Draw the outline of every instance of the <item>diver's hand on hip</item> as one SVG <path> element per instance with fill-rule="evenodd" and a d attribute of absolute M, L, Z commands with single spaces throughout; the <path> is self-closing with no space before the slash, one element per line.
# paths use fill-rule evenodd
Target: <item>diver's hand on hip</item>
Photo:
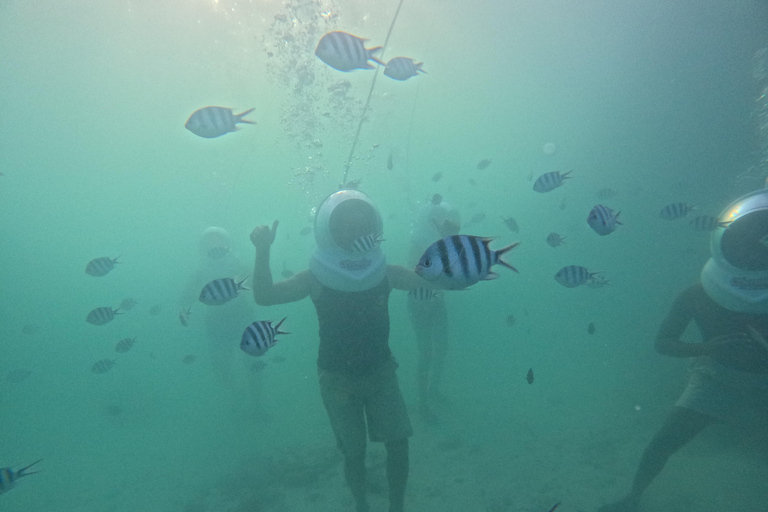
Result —
<path fill-rule="evenodd" d="M 261 225 L 254 228 L 250 235 L 250 239 L 255 248 L 259 251 L 266 250 L 274 241 L 277 228 L 279 224 L 279 220 L 275 220 L 272 225 L 272 228 L 266 225 Z"/>

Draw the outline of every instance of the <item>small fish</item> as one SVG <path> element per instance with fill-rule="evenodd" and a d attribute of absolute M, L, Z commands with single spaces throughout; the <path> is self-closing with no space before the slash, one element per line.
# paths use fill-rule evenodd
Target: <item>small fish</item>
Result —
<path fill-rule="evenodd" d="M 215 246 L 208 250 L 207 255 L 212 259 L 220 259 L 230 252 L 229 247 L 223 246 Z"/>
<path fill-rule="evenodd" d="M 352 242 L 352 251 L 361 254 L 369 252 L 378 247 L 383 240 L 382 238 L 383 234 L 379 233 L 377 234 L 370 234 L 359 237 Z"/>
<path fill-rule="evenodd" d="M 481 212 L 479 213 L 474 214 L 470 220 L 470 222 L 474 223 L 478 223 L 484 220 L 486 216 L 486 214 Z"/>
<path fill-rule="evenodd" d="M 510 231 L 515 232 L 519 232 L 519 228 L 518 224 L 514 218 L 513 217 L 509 217 L 507 218 L 501 217 L 504 223 Z"/>
<path fill-rule="evenodd" d="M 393 169 L 393 155 L 391 152 L 388 157 L 386 165 L 388 171 Z"/>
<path fill-rule="evenodd" d="M 477 169 L 480 170 L 486 169 L 491 163 L 493 161 L 490 159 L 481 159 L 476 166 Z"/>
<path fill-rule="evenodd" d="M 595 333 L 596 329 L 595 324 L 592 322 L 591 321 L 588 325 L 587 330 L 588 334 L 592 335 L 593 334 Z"/>
<path fill-rule="evenodd" d="M 431 245 L 421 257 L 418 264 L 415 268 L 415 272 L 422 277 L 433 282 L 441 288 L 456 289 L 463 289 L 482 280 L 491 280 L 499 277 L 491 269 L 493 265 L 500 264 L 516 272 L 514 267 L 501 259 L 503 255 L 516 247 L 519 243 L 514 243 L 498 250 L 490 250 L 489 245 L 493 238 L 465 235 L 454 235 L 445 237 Z"/>
<path fill-rule="evenodd" d="M 435 206 L 439 206 L 442 202 L 443 198 L 441 194 L 437 193 L 434 193 L 430 198 L 430 204 L 434 205 Z"/>
<path fill-rule="evenodd" d="M 89 312 L 87 316 L 86 321 L 94 325 L 103 325 L 113 320 L 116 314 L 120 314 L 120 308 L 116 309 L 109 307 L 98 307 Z"/>
<path fill-rule="evenodd" d="M 549 511 L 550 512 L 554 512 L 558 507 L 561 503 L 559 502 L 555 504 Z"/>
<path fill-rule="evenodd" d="M 532 368 L 529 368 L 528 373 L 527 371 L 526 379 L 529 384 L 532 384 L 534 381 L 534 374 Z"/>
<path fill-rule="evenodd" d="M 189 318 L 191 314 L 191 307 L 187 307 L 189 308 L 182 308 L 178 316 L 181 325 L 185 327 L 188 326 L 189 320 Z"/>
<path fill-rule="evenodd" d="M 442 172 L 438 172 L 434 174 L 431 179 L 434 182 L 439 182 L 443 174 Z"/>
<path fill-rule="evenodd" d="M 333 31 L 322 36 L 315 50 L 315 55 L 326 64 L 339 71 L 348 72 L 358 69 L 375 69 L 368 61 L 371 60 L 383 66 L 387 64 L 375 57 L 375 54 L 382 50 L 381 46 L 370 48 L 365 48 L 366 39 L 341 31 Z"/>
<path fill-rule="evenodd" d="M 124 338 L 117 342 L 115 347 L 115 351 L 120 353 L 124 353 L 129 351 L 137 341 L 136 338 Z"/>
<path fill-rule="evenodd" d="M 684 217 L 691 211 L 698 209 L 697 205 L 691 206 L 685 203 L 679 202 L 677 203 L 672 203 L 665 206 L 660 212 L 660 217 L 665 220 L 673 220 Z"/>
<path fill-rule="evenodd" d="M 18 368 L 19 369 L 9 370 L 5 375 L 5 382 L 15 384 L 25 381 L 32 375 L 31 371 L 26 369 Z"/>
<path fill-rule="evenodd" d="M 570 179 L 569 175 L 572 171 L 567 172 L 562 174 L 558 171 L 554 171 L 543 174 L 537 178 L 533 186 L 533 190 L 542 193 L 549 192 L 561 186 L 565 179 Z"/>
<path fill-rule="evenodd" d="M 516 318 L 514 314 L 511 313 L 507 315 L 505 321 L 508 326 L 514 326 L 516 323 Z"/>
<path fill-rule="evenodd" d="M 695 231 L 705 232 L 709 232 L 714 230 L 720 227 L 724 228 L 728 226 L 731 221 L 720 222 L 718 218 L 704 215 L 695 217 L 690 223 Z"/>
<path fill-rule="evenodd" d="M 189 117 L 185 124 L 185 128 L 196 135 L 205 138 L 214 138 L 239 130 L 238 123 L 257 124 L 254 122 L 242 118 L 253 111 L 254 107 L 239 114 L 233 114 L 231 108 L 220 107 L 216 106 L 209 106 L 197 110 Z"/>
<path fill-rule="evenodd" d="M 598 199 L 604 200 L 606 199 L 610 199 L 616 196 L 617 192 L 613 189 L 609 187 L 606 187 L 602 188 L 597 191 L 597 195 Z"/>
<path fill-rule="evenodd" d="M 41 459 L 27 466 L 16 471 L 14 471 L 9 467 L 0 468 L 0 495 L 12 489 L 17 481 L 21 478 L 33 474 L 40 472 L 38 471 L 27 471 L 34 465 L 42 461 Z"/>
<path fill-rule="evenodd" d="M 554 248 L 564 244 L 565 237 L 562 236 L 555 232 L 551 232 L 546 239 L 547 244 Z"/>
<path fill-rule="evenodd" d="M 91 371 L 96 374 L 103 374 L 110 370 L 116 363 L 116 360 L 112 359 L 101 359 L 92 365 Z"/>
<path fill-rule="evenodd" d="M 414 63 L 413 59 L 405 57 L 396 57 L 389 60 L 386 65 L 384 72 L 384 75 L 399 81 L 404 81 L 411 77 L 417 76 L 419 72 L 426 73 L 422 68 L 423 62 Z"/>
<path fill-rule="evenodd" d="M 87 264 L 85 272 L 91 276 L 100 277 L 107 275 L 110 271 L 114 269 L 115 264 L 122 263 L 118 261 L 119 257 L 114 259 L 107 257 L 100 257 L 92 260 Z"/>
<path fill-rule="evenodd" d="M 620 212 L 614 213 L 612 209 L 600 204 L 598 204 L 592 208 L 587 218 L 588 225 L 600 236 L 605 236 L 615 231 L 617 225 L 623 224 L 618 219 Z"/>
<path fill-rule="evenodd" d="M 312 233 L 312 228 L 310 227 L 305 227 L 300 230 L 300 235 L 303 236 L 310 235 L 308 234 Z"/>
<path fill-rule="evenodd" d="M 255 360 L 250 366 L 250 371 L 254 372 L 258 372 L 257 373 L 262 371 L 267 367 L 267 363 L 262 360 Z"/>
<path fill-rule="evenodd" d="M 563 286 L 571 288 L 580 286 L 587 283 L 595 277 L 600 272 L 590 272 L 584 267 L 575 265 L 572 265 L 561 268 L 556 274 L 554 279 Z"/>
<path fill-rule="evenodd" d="M 407 295 L 409 300 L 418 301 L 433 301 L 442 297 L 442 293 L 436 290 L 428 288 L 423 287 L 419 287 L 408 291 Z"/>
<path fill-rule="evenodd" d="M 280 331 L 280 327 L 287 317 L 285 317 L 273 326 L 271 321 L 260 321 L 254 322 L 247 327 L 243 333 L 241 340 L 240 347 L 244 352 L 252 356 L 258 357 L 263 355 L 278 342 L 276 335 L 289 334 L 288 332 Z"/>
<path fill-rule="evenodd" d="M 38 332 L 40 327 L 36 324 L 25 324 L 22 328 L 21 330 L 23 334 L 28 335 L 32 335 Z"/>
<path fill-rule="evenodd" d="M 595 289 L 601 288 L 610 284 L 609 280 L 601 276 L 597 275 L 593 275 L 591 279 L 584 284 L 589 287 Z"/>
<path fill-rule="evenodd" d="M 120 309 L 122 309 L 126 311 L 129 311 L 135 307 L 138 303 L 135 299 L 131 298 L 124 298 L 120 305 Z"/>
<path fill-rule="evenodd" d="M 240 291 L 249 289 L 243 285 L 247 277 L 238 282 L 231 278 L 223 278 L 214 280 L 206 284 L 201 291 L 199 298 L 200 302 L 213 306 L 222 305 L 237 297 Z"/>
<path fill-rule="evenodd" d="M 155 304 L 149 309 L 149 313 L 151 316 L 155 316 L 159 315 L 162 310 L 162 306 L 159 304 Z"/>
<path fill-rule="evenodd" d="M 196 359 L 195 355 L 189 354 L 183 358 L 181 362 L 185 364 L 192 364 Z"/>

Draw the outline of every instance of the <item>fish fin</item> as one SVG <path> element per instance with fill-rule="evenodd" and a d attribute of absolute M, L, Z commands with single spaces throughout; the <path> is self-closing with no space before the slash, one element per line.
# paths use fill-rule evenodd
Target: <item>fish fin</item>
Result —
<path fill-rule="evenodd" d="M 235 284 L 237 284 L 236 289 L 237 290 L 243 290 L 250 291 L 250 288 L 247 287 L 242 284 L 251 276 L 248 275 L 240 281 Z"/>
<path fill-rule="evenodd" d="M 574 170 L 572 170 L 565 173 L 560 174 L 560 177 L 563 179 L 570 179 L 570 176 L 567 176 Z"/>
<path fill-rule="evenodd" d="M 510 251 L 519 245 L 519 241 L 509 245 L 499 250 L 495 251 L 495 255 L 496 263 L 500 264 L 504 266 L 517 273 L 520 272 L 514 267 L 512 265 L 501 259 L 501 256 Z"/>
<path fill-rule="evenodd" d="M 420 72 L 426 74 L 428 73 L 426 71 L 422 69 L 423 62 L 417 62 L 419 63 L 415 63 L 415 65 L 417 72 Z"/>
<path fill-rule="evenodd" d="M 41 472 L 39 471 L 26 471 L 30 468 L 43 460 L 44 459 L 40 459 L 36 461 L 23 468 L 19 469 L 16 473 L 19 477 L 37 473 Z"/>
<path fill-rule="evenodd" d="M 366 49 L 368 59 L 373 61 L 382 66 L 386 67 L 387 64 L 375 56 L 375 53 L 377 53 L 383 49 L 382 45 L 377 47 L 371 48 L 370 49 Z M 370 67 L 373 68 L 373 66 Z"/>
<path fill-rule="evenodd" d="M 497 273 L 490 271 L 484 279 L 485 280 L 494 280 L 498 278 L 499 277 Z"/>
<path fill-rule="evenodd" d="M 248 120 L 242 119 L 243 117 L 252 112 L 256 109 L 252 108 L 248 110 L 234 116 L 236 118 L 235 123 L 239 123 L 256 124 L 256 122 Z"/>
<path fill-rule="evenodd" d="M 618 212 L 617 212 L 614 218 L 616 223 L 622 225 L 624 224 L 618 220 L 618 216 L 620 215 L 621 211 L 620 211 Z"/>
<path fill-rule="evenodd" d="M 291 334 L 287 332 L 281 332 L 279 329 L 282 324 L 287 318 L 287 316 L 286 316 L 277 323 L 274 327 L 278 335 L 279 334 Z"/>

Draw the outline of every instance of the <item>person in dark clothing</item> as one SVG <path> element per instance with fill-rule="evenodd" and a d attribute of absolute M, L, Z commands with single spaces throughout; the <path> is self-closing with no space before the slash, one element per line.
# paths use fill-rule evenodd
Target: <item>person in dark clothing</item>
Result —
<path fill-rule="evenodd" d="M 768 190 L 761 190 L 742 197 L 721 213 L 719 227 L 713 232 L 711 244 L 712 257 L 703 268 L 700 282 L 691 286 L 679 294 L 661 325 L 654 345 L 660 353 L 673 357 L 696 358 L 691 368 L 687 387 L 662 426 L 643 453 L 630 492 L 619 501 L 601 507 L 598 512 L 632 512 L 637 510 L 643 493 L 662 470 L 668 458 L 714 421 L 743 417 L 768 417 L 768 308 Z M 691 321 L 697 326 L 703 342 L 689 343 L 679 340 Z"/>
<path fill-rule="evenodd" d="M 409 468 L 408 439 L 412 434 L 412 428 L 395 373 L 397 366 L 388 344 L 390 326 L 389 322 L 388 299 L 392 289 L 407 290 L 426 285 L 426 281 L 405 267 L 387 264 L 378 242 L 383 230 L 380 214 L 368 196 L 358 190 L 341 190 L 329 196 L 318 209 L 315 221 L 317 247 L 310 261 L 310 268 L 282 282 L 274 283 L 269 266 L 270 247 L 275 237 L 278 221 L 271 226 L 257 226 L 250 235 L 256 250 L 253 289 L 254 299 L 258 305 L 272 305 L 297 301 L 309 296 L 315 306 L 319 323 L 319 339 L 318 371 L 322 398 L 339 446 L 344 456 L 344 473 L 359 512 L 367 512 L 369 508 L 366 493 L 366 430 L 371 442 L 384 442 L 387 453 L 386 473 L 388 479 L 390 512 L 402 512 Z"/>
<path fill-rule="evenodd" d="M 418 414 L 423 421 L 429 424 L 438 424 L 438 417 L 431 406 L 433 402 L 447 402 L 441 391 L 441 381 L 449 346 L 448 314 L 445 297 L 442 293 L 424 293 L 422 289 L 409 291 L 407 306 L 417 345 L 418 354 L 417 377 L 419 403 Z M 457 209 L 442 199 L 439 194 L 435 194 L 426 205 L 421 208 L 415 217 L 411 233 L 409 260 L 415 266 L 427 248 L 436 241 L 444 237 L 458 234 L 461 226 L 461 218 Z"/>

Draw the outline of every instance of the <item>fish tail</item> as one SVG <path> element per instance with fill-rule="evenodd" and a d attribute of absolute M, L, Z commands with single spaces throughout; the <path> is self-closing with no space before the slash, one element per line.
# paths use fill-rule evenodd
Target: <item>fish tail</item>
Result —
<path fill-rule="evenodd" d="M 619 221 L 618 218 L 621 212 L 622 211 L 618 211 L 615 216 L 615 222 L 618 224 L 623 225 L 622 222 Z"/>
<path fill-rule="evenodd" d="M 19 477 L 37 473 L 41 472 L 39 471 L 27 471 L 28 469 L 42 461 L 44 459 L 40 459 L 23 468 L 19 469 L 16 473 Z"/>
<path fill-rule="evenodd" d="M 426 74 L 428 73 L 426 71 L 422 69 L 423 62 L 417 62 L 419 63 L 415 63 L 415 65 L 417 72 L 420 72 Z"/>
<path fill-rule="evenodd" d="M 367 55 L 369 60 L 372 60 L 378 64 L 386 67 L 386 63 L 379 59 L 380 58 L 375 57 L 375 54 L 382 50 L 384 48 L 381 46 L 377 46 L 366 50 Z"/>
<path fill-rule="evenodd" d="M 292 334 L 289 332 L 280 331 L 280 327 L 282 324 L 287 318 L 288 317 L 285 317 L 279 321 L 274 327 L 276 334 Z"/>
<path fill-rule="evenodd" d="M 496 251 L 495 252 L 495 259 L 497 263 L 502 265 L 506 267 L 515 272 L 520 272 L 514 267 L 505 261 L 501 259 L 501 256 L 510 251 L 519 245 L 519 242 L 516 242 Z"/>
<path fill-rule="evenodd" d="M 252 112 L 256 109 L 252 108 L 239 114 L 236 114 L 235 117 L 236 118 L 235 123 L 239 123 L 256 124 L 256 122 L 248 120 L 243 119 L 243 117 Z"/>
<path fill-rule="evenodd" d="M 251 276 L 246 276 L 245 278 L 238 282 L 237 282 L 236 286 L 236 290 L 243 290 L 250 291 L 250 288 L 247 287 L 242 284 Z"/>
<path fill-rule="evenodd" d="M 563 179 L 569 179 L 572 177 L 568 176 L 573 170 L 570 171 L 566 172 L 567 173 L 563 173 L 559 176 Z"/>

